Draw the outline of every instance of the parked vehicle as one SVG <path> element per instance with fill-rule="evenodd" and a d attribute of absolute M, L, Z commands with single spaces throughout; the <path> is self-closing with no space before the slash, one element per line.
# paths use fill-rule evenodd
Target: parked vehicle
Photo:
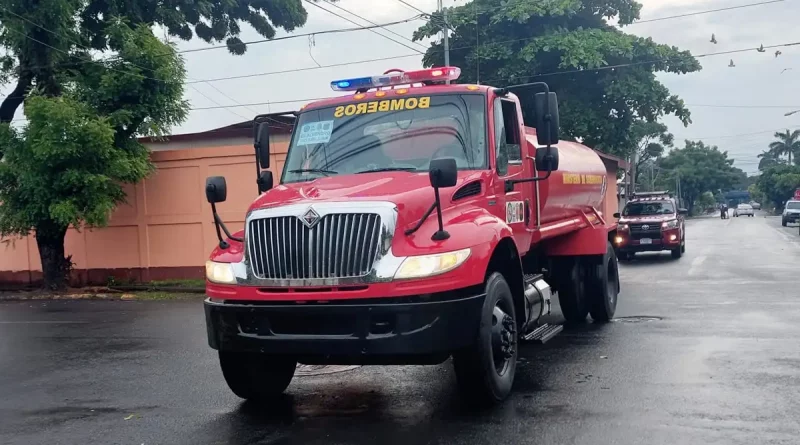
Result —
<path fill-rule="evenodd" d="M 782 215 L 782 226 L 786 226 L 790 223 L 800 222 L 800 200 L 793 199 L 786 202 Z"/>
<path fill-rule="evenodd" d="M 748 216 L 753 217 L 754 215 L 754 210 L 752 206 L 748 204 L 739 204 L 735 210 L 734 208 L 734 217 L 744 216 Z"/>
<path fill-rule="evenodd" d="M 255 138 L 259 196 L 246 211 L 244 230 L 230 234 L 215 209 L 227 196 L 225 177 L 208 177 L 206 190 L 220 241 L 206 265 L 207 278 L 205 311 L 209 346 L 218 350 L 223 376 L 235 395 L 262 402 L 284 391 L 292 379 L 296 364 L 440 364 L 452 356 L 458 385 L 467 396 L 490 404 L 507 398 L 513 384 L 520 341 L 544 343 L 561 331 L 563 321 L 584 320 L 590 313 L 595 322 L 606 322 L 614 316 L 620 284 L 615 253 L 610 241 L 617 235 L 617 223 L 605 219 L 599 208 L 616 209 L 615 169 L 606 166 L 598 153 L 582 144 L 559 140 L 557 96 L 543 82 L 499 89 L 482 85 L 441 84 L 459 77 L 459 68 L 446 67 L 334 81 L 331 88 L 349 95 L 314 102 L 299 111 L 278 187 L 270 171 L 270 126 L 275 115 L 257 116 Z M 519 99 L 510 91 L 525 87 L 545 90 L 535 96 L 535 129 L 523 125 Z"/>
<path fill-rule="evenodd" d="M 627 203 L 619 216 L 619 225 L 615 245 L 620 260 L 629 260 L 638 252 L 669 250 L 674 258 L 679 259 L 685 251 L 685 215 L 689 212 L 685 209 L 679 208 L 674 198 L 666 190 L 657 192 L 637 193 L 632 200 Z"/>

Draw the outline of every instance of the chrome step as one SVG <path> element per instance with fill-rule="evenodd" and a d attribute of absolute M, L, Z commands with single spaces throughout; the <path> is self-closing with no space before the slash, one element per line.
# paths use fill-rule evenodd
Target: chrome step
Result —
<path fill-rule="evenodd" d="M 556 325 L 544 324 L 523 336 L 523 340 L 529 342 L 533 342 L 541 344 L 545 343 L 554 337 L 563 330 L 563 325 Z"/>

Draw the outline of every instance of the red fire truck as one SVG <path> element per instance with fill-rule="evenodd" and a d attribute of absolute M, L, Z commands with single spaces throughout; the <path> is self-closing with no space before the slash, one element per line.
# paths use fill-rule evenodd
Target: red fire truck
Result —
<path fill-rule="evenodd" d="M 260 195 L 248 209 L 244 230 L 231 235 L 217 213 L 215 204 L 227 199 L 225 178 L 208 177 L 206 190 L 220 241 L 206 265 L 207 295 L 205 310 L 209 346 L 218 350 L 223 375 L 232 392 L 245 399 L 266 400 L 285 391 L 298 364 L 440 364 L 452 357 L 459 387 L 471 398 L 490 403 L 502 401 L 511 391 L 521 341 L 544 343 L 561 331 L 563 322 L 608 321 L 614 315 L 619 288 L 617 261 L 611 242 L 616 234 L 616 223 L 605 218 L 616 212 L 616 177 L 596 151 L 575 142 L 560 141 L 557 99 L 544 82 L 497 88 L 481 85 L 449 84 L 461 74 L 455 66 L 405 72 L 394 70 L 382 75 L 333 81 L 331 87 L 348 95 L 314 102 L 298 111 L 279 185 L 275 185 L 270 167 L 270 129 L 275 123 L 275 114 L 256 117 L 254 141 Z M 521 103 L 512 91 L 523 88 L 541 88 L 527 108 L 535 118 L 535 129 L 524 126 Z"/>

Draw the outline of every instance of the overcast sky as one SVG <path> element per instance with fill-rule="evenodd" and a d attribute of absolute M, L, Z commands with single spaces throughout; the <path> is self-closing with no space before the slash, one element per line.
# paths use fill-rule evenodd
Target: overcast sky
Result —
<path fill-rule="evenodd" d="M 298 38 L 252 45 L 244 56 L 233 56 L 223 49 L 185 53 L 189 81 L 347 63 L 370 59 L 400 56 L 411 56 L 390 60 L 231 80 L 192 84 L 185 92 L 194 108 L 273 102 L 268 105 L 192 111 L 187 121 L 173 132 L 177 134 L 207 130 L 252 118 L 256 112 L 294 110 L 308 101 L 284 102 L 294 100 L 333 96 L 328 83 L 333 79 L 381 73 L 389 68 L 413 69 L 421 67 L 421 56 L 410 49 L 368 31 L 338 34 L 318 35 L 313 38 Z M 779 48 L 783 54 L 776 58 L 774 49 L 699 58 L 703 68 L 700 72 L 686 75 L 661 74 L 659 78 L 673 93 L 681 96 L 692 111 L 693 124 L 686 128 L 672 117 L 665 120 L 678 141 L 685 139 L 701 139 L 728 151 L 738 167 L 750 173 L 757 172 L 757 155 L 772 139 L 774 130 L 800 128 L 800 113 L 786 118 L 784 112 L 800 109 L 800 62 L 800 46 Z M 657 42 L 689 50 L 696 55 L 800 41 L 800 28 L 793 29 L 794 20 L 800 16 L 800 0 L 787 0 L 783 2 L 735 10 L 626 26 L 626 32 L 653 38 Z M 644 6 L 641 16 L 643 20 L 758 2 L 760 0 L 639 0 Z M 396 0 L 340 0 L 337 4 L 378 24 L 414 17 L 419 13 Z M 306 26 L 294 33 L 305 33 L 356 26 L 319 8 L 306 4 L 309 16 Z M 419 20 L 390 27 L 393 31 L 408 37 L 425 22 Z M 435 10 L 437 0 L 405 0 L 428 13 Z M 208 47 L 204 42 L 179 42 L 179 49 Z M 321 6 L 366 25 L 361 20 L 322 2 Z M 247 41 L 261 38 L 248 27 L 241 37 Z M 780 106 L 785 108 L 721 108 L 719 106 Z M 445 6 L 465 3 L 445 0 Z M 709 41 L 713 32 L 719 44 Z M 727 67 L 732 58 L 736 67 Z M 402 39 L 380 30 L 396 40 Z"/>

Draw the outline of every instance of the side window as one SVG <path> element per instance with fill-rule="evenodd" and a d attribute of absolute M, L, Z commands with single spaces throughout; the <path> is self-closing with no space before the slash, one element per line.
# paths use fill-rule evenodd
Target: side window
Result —
<path fill-rule="evenodd" d="M 508 148 L 506 142 L 506 132 L 501 101 L 499 98 L 494 101 L 494 138 L 496 153 L 496 161 L 498 174 L 502 176 L 508 174 Z"/>
<path fill-rule="evenodd" d="M 518 122 L 517 107 L 515 102 L 507 100 L 501 100 L 503 119 L 505 131 L 505 141 L 507 148 L 508 158 L 509 162 L 521 162 L 521 151 L 519 127 Z"/>

